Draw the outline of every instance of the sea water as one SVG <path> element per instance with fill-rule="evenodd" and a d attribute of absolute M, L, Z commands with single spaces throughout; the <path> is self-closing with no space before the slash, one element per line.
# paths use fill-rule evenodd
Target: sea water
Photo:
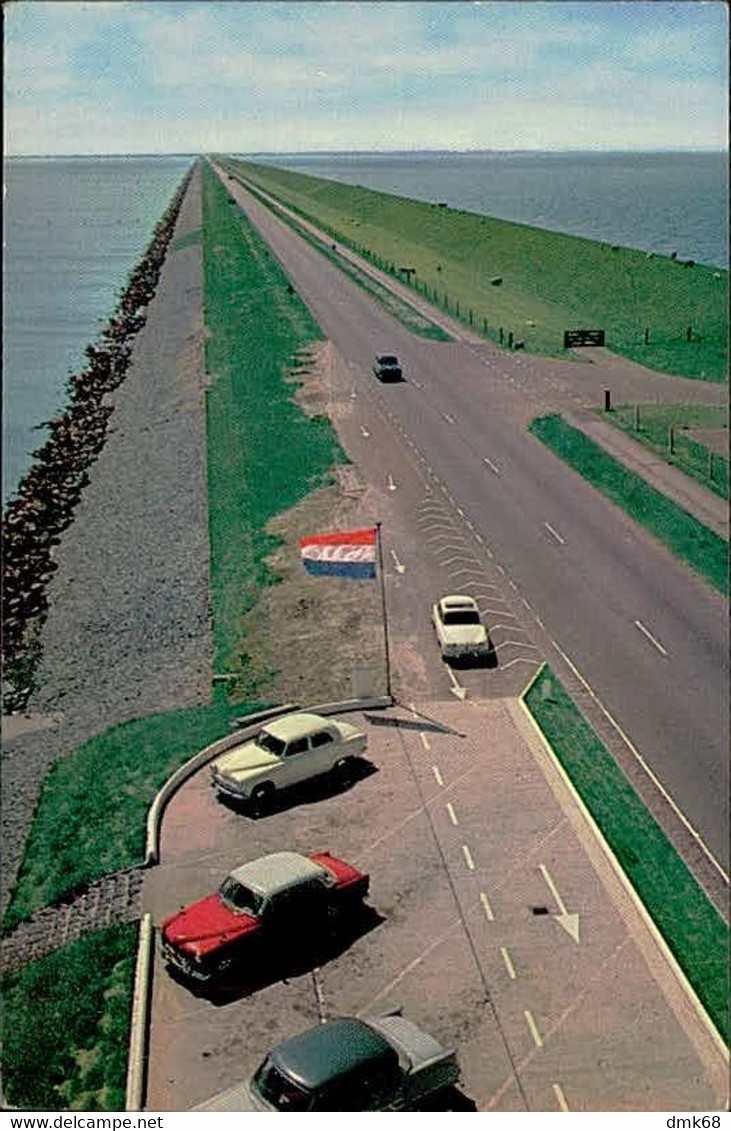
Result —
<path fill-rule="evenodd" d="M 53 416 L 66 402 L 65 386 L 69 376 L 84 367 L 86 345 L 96 338 L 112 313 L 132 269 L 143 256 L 154 229 L 194 158 L 178 157 L 10 158 L 4 162 L 3 410 L 2 498 L 5 503 L 30 465 L 32 449 L 40 447 L 48 435 L 34 427 Z"/>

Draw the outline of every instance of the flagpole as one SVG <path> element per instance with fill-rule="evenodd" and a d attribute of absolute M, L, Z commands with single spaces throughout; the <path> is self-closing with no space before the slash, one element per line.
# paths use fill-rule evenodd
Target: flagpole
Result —
<path fill-rule="evenodd" d="M 380 583 L 384 631 L 384 636 L 386 671 L 386 694 L 392 699 L 389 647 L 388 624 L 382 551 L 381 538 L 381 521 L 375 522 L 377 538 L 378 564 Z"/>

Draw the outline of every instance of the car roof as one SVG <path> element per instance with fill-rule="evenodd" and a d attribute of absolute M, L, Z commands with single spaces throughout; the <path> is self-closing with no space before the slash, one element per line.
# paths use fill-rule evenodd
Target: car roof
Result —
<path fill-rule="evenodd" d="M 394 1067 L 398 1064 L 398 1054 L 386 1038 L 358 1018 L 340 1018 L 325 1023 L 287 1040 L 275 1047 L 269 1054 L 272 1061 L 293 1080 L 308 1090 L 315 1091 L 365 1065 L 373 1062 L 386 1063 Z"/>
<path fill-rule="evenodd" d="M 392 354 L 376 354 L 376 360 L 380 362 L 398 362 L 397 356 Z"/>
<path fill-rule="evenodd" d="M 475 599 L 467 595 L 448 595 L 441 598 L 441 604 L 444 609 L 477 609 L 477 604 Z"/>
<path fill-rule="evenodd" d="M 261 896 L 266 897 L 300 882 L 328 875 L 327 869 L 302 854 L 290 851 L 282 851 L 262 857 L 254 861 L 239 866 L 230 873 L 230 877 Z"/>
<path fill-rule="evenodd" d="M 307 713 L 293 713 L 266 723 L 264 728 L 269 733 L 287 742 L 296 737 L 304 737 L 329 726 L 328 720 L 315 714 Z"/>

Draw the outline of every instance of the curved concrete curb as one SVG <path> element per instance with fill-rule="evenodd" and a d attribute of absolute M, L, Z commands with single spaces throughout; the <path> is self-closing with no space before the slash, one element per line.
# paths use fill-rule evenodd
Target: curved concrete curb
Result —
<path fill-rule="evenodd" d="M 637 891 L 622 867 L 619 861 L 545 734 L 525 701 L 525 697 L 533 686 L 543 669 L 542 667 L 527 686 L 518 701 L 525 717 L 539 739 L 553 767 L 592 834 L 659 951 L 665 960 L 695 1012 L 717 1051 L 721 1053 L 725 1061 L 729 1062 L 729 1050 L 723 1039 L 680 965 L 670 949 Z"/>
<path fill-rule="evenodd" d="M 247 726 L 232 733 L 199 751 L 173 773 L 161 788 L 155 798 L 148 813 L 144 867 L 159 863 L 159 837 L 162 813 L 167 803 L 176 790 L 206 762 L 236 745 L 257 731 L 261 723 L 278 716 L 298 709 L 295 705 L 287 704 L 282 706 L 262 711 L 247 717 L 250 721 Z"/>
<path fill-rule="evenodd" d="M 140 925 L 131 1018 L 126 1091 L 126 1111 L 142 1111 L 143 1107 L 146 1072 L 147 1040 L 148 1032 L 154 933 L 151 914 L 146 913 L 141 920 Z"/>
<path fill-rule="evenodd" d="M 342 712 L 370 709 L 385 708 L 393 704 L 391 695 L 364 699 L 352 699 L 334 703 L 328 703 L 305 708 L 294 704 L 287 704 L 248 716 L 246 726 L 215 742 L 194 755 L 170 777 L 157 794 L 148 813 L 144 866 L 148 867 L 159 863 L 159 846 L 161 817 L 165 806 L 177 789 L 200 768 L 218 755 L 246 740 L 259 729 L 263 722 L 295 711 L 306 711 L 327 716 Z"/>

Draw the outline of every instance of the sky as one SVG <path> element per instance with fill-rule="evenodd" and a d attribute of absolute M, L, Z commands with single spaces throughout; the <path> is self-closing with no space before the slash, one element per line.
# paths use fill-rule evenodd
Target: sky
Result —
<path fill-rule="evenodd" d="M 556 2 L 497 0 L 314 2 L 127 0 L 11 0 L 5 3 L 4 129 L 6 154 L 263 152 L 282 153 L 335 150 L 490 149 L 726 149 L 728 142 L 728 13 L 723 0 Z"/>

